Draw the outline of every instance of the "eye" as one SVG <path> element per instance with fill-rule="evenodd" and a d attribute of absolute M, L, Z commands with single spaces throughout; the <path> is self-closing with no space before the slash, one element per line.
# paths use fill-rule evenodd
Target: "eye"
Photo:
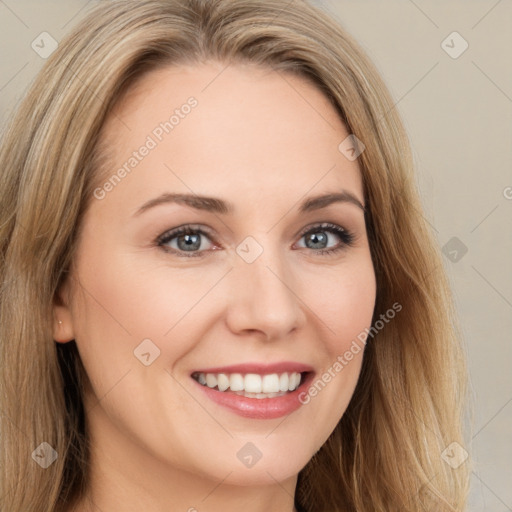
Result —
<path fill-rule="evenodd" d="M 168 252 L 175 254 L 180 257 L 200 257 L 209 252 L 208 245 L 205 240 L 213 240 L 209 230 L 193 225 L 185 225 L 166 232 L 158 237 L 156 242 L 159 247 Z M 354 240 L 354 235 L 347 230 L 337 225 L 329 223 L 322 223 L 308 228 L 299 235 L 306 240 L 306 245 L 300 247 L 310 249 L 315 253 L 322 255 L 329 255 L 348 247 L 352 245 Z M 340 240 L 334 247 L 328 245 L 333 235 Z"/>
<path fill-rule="evenodd" d="M 353 234 L 347 230 L 337 225 L 329 223 L 322 223 L 308 228 L 300 236 L 305 239 L 306 248 L 309 248 L 322 255 L 330 255 L 348 247 L 352 246 L 355 238 Z M 337 245 L 328 247 L 329 239 L 332 238 L 332 234 L 340 240 Z"/>
<path fill-rule="evenodd" d="M 192 225 L 186 225 L 167 232 L 160 236 L 157 240 L 157 244 L 162 247 L 167 251 L 174 253 L 180 256 L 191 257 L 201 256 L 203 251 L 207 250 L 204 246 L 204 238 L 209 238 L 209 233 L 202 228 L 196 227 Z"/>

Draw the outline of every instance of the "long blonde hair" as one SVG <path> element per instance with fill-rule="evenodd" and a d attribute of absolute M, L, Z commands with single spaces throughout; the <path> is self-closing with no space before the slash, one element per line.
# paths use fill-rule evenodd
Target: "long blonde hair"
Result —
<path fill-rule="evenodd" d="M 60 345 L 52 339 L 52 303 L 72 261 L 83 214 L 91 199 L 102 156 L 98 135 L 106 117 L 124 92 L 149 70 L 174 64 L 216 60 L 227 63 L 249 62 L 300 75 L 314 82 L 332 102 L 350 133 L 365 143 L 365 150 L 359 157 L 367 206 L 366 221 L 377 282 L 377 296 L 374 321 L 396 301 L 403 309 L 367 343 L 359 381 L 350 404 L 329 439 L 299 474 L 295 500 L 301 510 L 335 512 L 422 511 L 464 511 L 468 487 L 469 461 L 455 468 L 446 463 L 441 454 L 453 442 L 465 447 L 463 424 L 466 399 L 466 369 L 452 299 L 437 244 L 425 221 L 416 188 L 409 144 L 396 108 L 376 70 L 352 38 L 322 11 L 302 1 L 272 0 L 119 0 L 100 3 L 61 43 L 40 72 L 5 133 L 0 150 L 0 238 L 1 242 L 0 351 L 1 511 L 15 512 L 64 510 L 87 492 L 89 454 L 81 391 L 87 378 L 74 341 Z M 30 455 L 44 441 L 58 453 L 57 460 L 44 470 Z"/>

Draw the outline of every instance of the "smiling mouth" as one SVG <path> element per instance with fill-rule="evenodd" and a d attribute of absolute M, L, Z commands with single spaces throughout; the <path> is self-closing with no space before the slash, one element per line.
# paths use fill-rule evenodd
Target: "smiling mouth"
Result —
<path fill-rule="evenodd" d="M 190 376 L 200 384 L 211 389 L 221 392 L 228 393 L 233 393 L 243 397 L 260 399 L 273 398 L 286 395 L 296 390 L 305 379 L 309 372 L 287 372 L 264 374 L 248 373 L 244 374 L 240 373 L 211 373 L 195 372 Z"/>

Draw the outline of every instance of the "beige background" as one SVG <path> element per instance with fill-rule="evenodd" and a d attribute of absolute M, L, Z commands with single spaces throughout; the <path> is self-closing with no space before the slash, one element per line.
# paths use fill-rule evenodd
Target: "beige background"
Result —
<path fill-rule="evenodd" d="M 499 512 L 512 511 L 512 308 L 512 29 L 512 3 L 508 0 L 427 1 L 415 0 L 316 0 L 317 4 L 329 11 L 363 46 L 375 62 L 391 90 L 410 136 L 418 168 L 418 182 L 423 198 L 427 218 L 435 231 L 440 247 L 445 247 L 445 265 L 453 285 L 468 353 L 475 404 L 472 444 L 466 448 L 473 453 L 475 469 L 472 475 L 470 512 Z M 81 0 L 0 0 L 0 127 L 13 109 L 44 60 L 30 48 L 32 41 L 44 30 L 57 40 L 96 2 Z M 440 44 L 455 30 L 470 46 L 457 58 L 450 57 Z M 445 43 L 454 53 L 462 48 L 463 41 L 452 36 Z M 454 236 L 468 249 L 461 259 L 460 248 L 447 244 Z"/>

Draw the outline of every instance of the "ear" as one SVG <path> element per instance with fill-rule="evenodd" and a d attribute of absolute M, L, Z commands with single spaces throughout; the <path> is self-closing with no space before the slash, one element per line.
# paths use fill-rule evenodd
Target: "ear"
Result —
<path fill-rule="evenodd" d="M 70 279 L 66 275 L 66 279 L 58 290 L 54 298 L 53 305 L 53 337 L 56 342 L 61 343 L 66 343 L 74 339 L 74 334 L 73 321 L 70 308 L 69 300 L 70 294 L 69 283 Z"/>

